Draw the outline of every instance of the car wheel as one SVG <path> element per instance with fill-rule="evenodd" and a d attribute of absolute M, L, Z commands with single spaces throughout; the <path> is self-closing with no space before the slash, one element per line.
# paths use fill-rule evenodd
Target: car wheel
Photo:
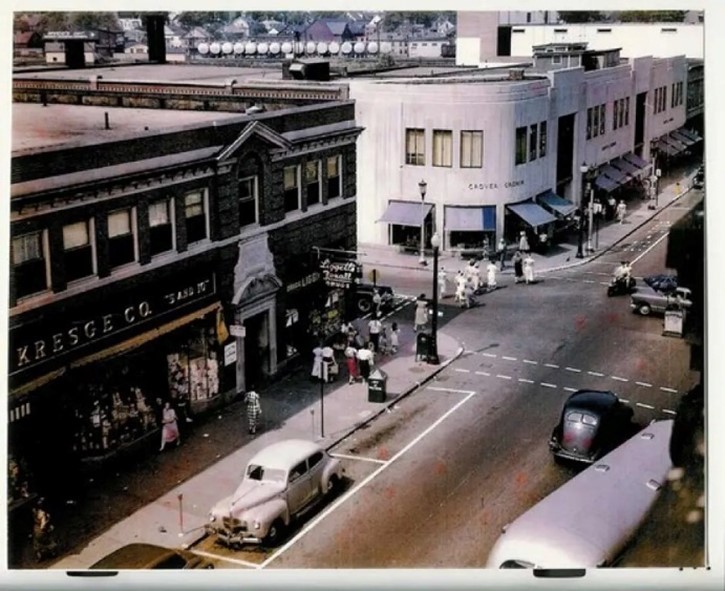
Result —
<path fill-rule="evenodd" d="M 280 519 L 275 519 L 270 526 L 266 536 L 263 541 L 265 545 L 270 546 L 275 545 L 279 540 L 281 538 L 284 527 L 284 522 Z"/>
<path fill-rule="evenodd" d="M 328 480 L 325 493 L 329 495 L 335 493 L 339 485 L 339 479 L 337 475 L 332 475 Z"/>
<path fill-rule="evenodd" d="M 372 307 L 372 303 L 370 299 L 364 298 L 359 298 L 357 302 L 357 307 L 360 312 L 364 314 L 369 313 Z"/>
<path fill-rule="evenodd" d="M 639 306 L 638 311 L 642 316 L 648 316 L 651 312 L 651 307 L 647 304 L 643 304 Z"/>

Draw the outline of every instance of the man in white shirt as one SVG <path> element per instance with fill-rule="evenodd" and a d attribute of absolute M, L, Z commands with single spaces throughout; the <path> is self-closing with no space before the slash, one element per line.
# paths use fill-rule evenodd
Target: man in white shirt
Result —
<path fill-rule="evenodd" d="M 370 341 L 373 345 L 375 353 L 379 351 L 380 334 L 382 330 L 382 323 L 380 320 L 380 314 L 378 313 L 368 322 L 369 333 L 369 337 Z"/>

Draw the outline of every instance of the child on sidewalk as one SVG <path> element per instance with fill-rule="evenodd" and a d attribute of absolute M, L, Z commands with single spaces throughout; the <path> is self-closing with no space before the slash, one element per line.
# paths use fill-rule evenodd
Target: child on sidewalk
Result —
<path fill-rule="evenodd" d="M 391 354 L 397 353 L 399 346 L 399 336 L 400 330 L 399 330 L 397 322 L 393 322 L 391 328 L 389 341 Z"/>

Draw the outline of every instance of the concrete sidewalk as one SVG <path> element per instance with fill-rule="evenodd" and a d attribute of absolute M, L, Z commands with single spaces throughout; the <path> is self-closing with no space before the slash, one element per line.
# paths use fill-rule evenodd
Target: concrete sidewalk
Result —
<path fill-rule="evenodd" d="M 263 429 L 235 451 L 116 524 L 93 540 L 78 553 L 68 555 L 50 567 L 61 569 L 84 569 L 118 547 L 133 542 L 144 542 L 169 547 L 178 547 L 193 544 L 203 536 L 209 509 L 221 498 L 231 493 L 240 481 L 247 462 L 257 451 L 274 442 L 289 438 L 300 438 L 317 441 L 324 447 L 329 447 L 366 424 L 408 395 L 439 372 L 462 352 L 457 341 L 443 331 L 438 332 L 438 348 L 441 365 L 431 365 L 415 359 L 415 334 L 412 329 L 413 310 L 408 301 L 401 305 L 411 317 L 411 323 L 401 324 L 400 348 L 397 354 L 381 358 L 375 365 L 387 373 L 387 401 L 383 403 L 368 403 L 367 386 L 361 383 L 348 385 L 346 369 L 342 364 L 336 382 L 324 385 L 324 437 L 321 436 L 320 413 L 320 383 L 309 380 L 307 371 L 261 392 L 263 412 Z M 184 462 L 183 455 L 191 453 L 199 438 L 212 438 L 207 443 L 213 445 L 213 427 L 206 433 L 195 432 L 194 441 L 168 451 L 168 461 Z M 243 408 L 240 404 L 239 430 L 246 429 Z M 292 403 L 299 410 L 293 414 L 286 411 Z M 277 422 L 276 417 L 285 417 L 283 421 Z"/>
<path fill-rule="evenodd" d="M 592 241 L 598 247 L 592 252 L 586 253 L 586 235 L 584 239 L 584 258 L 576 258 L 578 246 L 578 237 L 574 232 L 564 241 L 552 246 L 546 254 L 533 253 L 535 273 L 543 273 L 580 265 L 597 258 L 625 239 L 658 213 L 672 204 L 689 190 L 698 164 L 688 164 L 669 175 L 661 177 L 658 207 L 654 210 L 648 209 L 648 201 L 635 197 L 626 200 L 627 212 L 624 224 L 613 221 L 600 224 L 598 235 L 598 242 Z M 428 256 L 428 266 L 419 265 L 417 254 L 408 254 L 400 253 L 395 246 L 386 246 L 363 244 L 359 248 L 365 276 L 371 269 L 380 267 L 396 269 L 396 273 L 415 274 L 433 274 L 432 263 Z M 463 268 L 467 261 L 449 252 L 442 252 L 439 256 L 439 266 L 447 268 L 450 280 L 452 270 Z M 513 268 L 510 259 L 516 247 L 509 245 L 508 256 L 503 274 L 513 274 Z"/>

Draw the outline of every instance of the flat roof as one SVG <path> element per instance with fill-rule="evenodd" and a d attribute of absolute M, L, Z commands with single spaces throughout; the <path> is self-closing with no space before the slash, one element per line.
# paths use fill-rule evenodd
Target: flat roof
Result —
<path fill-rule="evenodd" d="M 37 103 L 12 103 L 12 125 L 11 148 L 12 152 L 29 149 L 105 140 L 109 141 L 134 133 L 153 132 L 188 125 L 239 118 L 245 113 L 128 108 L 56 104 L 52 103 L 45 107 Z M 110 129 L 105 129 L 105 113 L 109 114 Z"/>

